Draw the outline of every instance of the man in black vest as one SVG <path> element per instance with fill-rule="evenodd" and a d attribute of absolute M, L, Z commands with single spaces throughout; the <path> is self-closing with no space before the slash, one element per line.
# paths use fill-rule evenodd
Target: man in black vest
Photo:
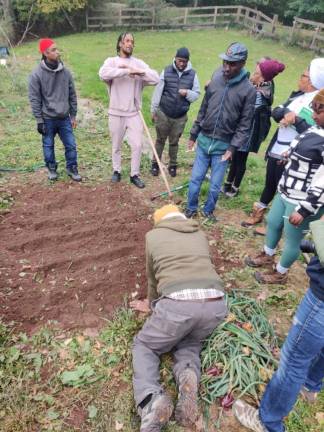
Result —
<path fill-rule="evenodd" d="M 152 119 L 155 124 L 157 136 L 156 143 L 156 148 L 159 158 L 161 158 L 167 137 L 169 140 L 169 164 L 168 169 L 169 173 L 172 177 L 176 176 L 178 145 L 179 139 L 184 129 L 187 119 L 187 114 L 191 103 L 198 99 L 200 92 L 200 88 L 198 78 L 189 61 L 190 54 L 188 49 L 184 47 L 177 50 L 173 63 L 165 68 L 161 73 L 159 83 L 156 87 L 152 98 L 151 109 Z M 159 168 L 157 163 L 153 158 L 151 172 L 153 176 L 159 175 Z"/>

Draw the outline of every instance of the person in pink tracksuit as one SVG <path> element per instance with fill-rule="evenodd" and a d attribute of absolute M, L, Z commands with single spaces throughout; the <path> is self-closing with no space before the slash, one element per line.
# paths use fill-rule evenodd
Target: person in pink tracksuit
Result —
<path fill-rule="evenodd" d="M 99 71 L 99 77 L 107 83 L 110 98 L 108 114 L 109 114 L 109 126 L 112 143 L 112 155 L 113 171 L 112 182 L 119 182 L 121 179 L 121 149 L 124 136 L 126 132 L 131 149 L 131 167 L 130 180 L 136 187 L 143 188 L 146 186 L 139 176 L 142 146 L 142 140 L 143 126 L 139 112 L 142 102 L 142 92 L 145 85 L 156 85 L 159 81 L 159 74 L 154 70 L 150 69 L 148 65 L 141 60 L 132 56 L 134 45 L 134 36 L 127 32 L 120 35 L 117 41 L 117 56 L 107 58 Z"/>

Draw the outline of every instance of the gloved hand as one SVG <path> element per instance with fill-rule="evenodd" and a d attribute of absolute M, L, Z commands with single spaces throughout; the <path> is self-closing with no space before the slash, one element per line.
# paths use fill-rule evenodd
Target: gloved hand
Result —
<path fill-rule="evenodd" d="M 38 123 L 37 126 L 37 130 L 39 134 L 44 135 L 46 134 L 45 128 L 45 124 L 43 123 Z"/>

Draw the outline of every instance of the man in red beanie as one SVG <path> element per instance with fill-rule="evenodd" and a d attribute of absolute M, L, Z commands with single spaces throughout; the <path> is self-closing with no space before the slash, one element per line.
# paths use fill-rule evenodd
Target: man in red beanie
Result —
<path fill-rule="evenodd" d="M 67 173 L 74 181 L 81 181 L 82 179 L 78 172 L 77 163 L 77 150 L 73 130 L 76 126 L 77 100 L 73 79 L 71 73 L 63 64 L 60 59 L 60 54 L 54 41 L 47 38 L 39 40 L 39 51 L 43 55 L 40 63 L 31 74 L 29 80 L 29 98 L 32 110 L 37 122 L 37 130 L 42 136 L 44 160 L 48 170 L 48 178 L 53 181 L 58 178 L 54 147 L 54 137 L 58 134 L 65 148 L 66 168 Z"/>

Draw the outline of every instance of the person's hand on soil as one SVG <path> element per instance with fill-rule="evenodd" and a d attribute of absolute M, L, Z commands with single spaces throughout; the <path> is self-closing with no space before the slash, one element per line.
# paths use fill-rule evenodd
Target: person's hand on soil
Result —
<path fill-rule="evenodd" d="M 71 118 L 71 124 L 73 129 L 75 129 L 77 126 L 77 120 L 75 118 Z"/>
<path fill-rule="evenodd" d="M 37 130 L 39 134 L 44 135 L 46 134 L 45 125 L 44 123 L 38 123 L 37 126 Z"/>
<path fill-rule="evenodd" d="M 181 96 L 186 97 L 187 95 L 187 90 L 185 89 L 179 89 L 178 92 Z"/>
<path fill-rule="evenodd" d="M 195 143 L 196 142 L 192 140 L 188 140 L 187 147 L 187 151 L 194 151 Z"/>
<path fill-rule="evenodd" d="M 227 150 L 224 154 L 221 159 L 223 161 L 227 161 L 232 159 L 232 152 L 229 150 Z"/>
<path fill-rule="evenodd" d="M 302 223 L 304 219 L 302 215 L 301 214 L 297 212 L 293 212 L 290 216 L 289 218 L 289 222 L 293 225 L 298 226 Z"/>
<path fill-rule="evenodd" d="M 143 299 L 145 300 L 135 300 L 131 301 L 129 305 L 132 310 L 144 313 L 148 313 L 152 310 L 150 310 L 149 301 L 148 299 Z"/>

